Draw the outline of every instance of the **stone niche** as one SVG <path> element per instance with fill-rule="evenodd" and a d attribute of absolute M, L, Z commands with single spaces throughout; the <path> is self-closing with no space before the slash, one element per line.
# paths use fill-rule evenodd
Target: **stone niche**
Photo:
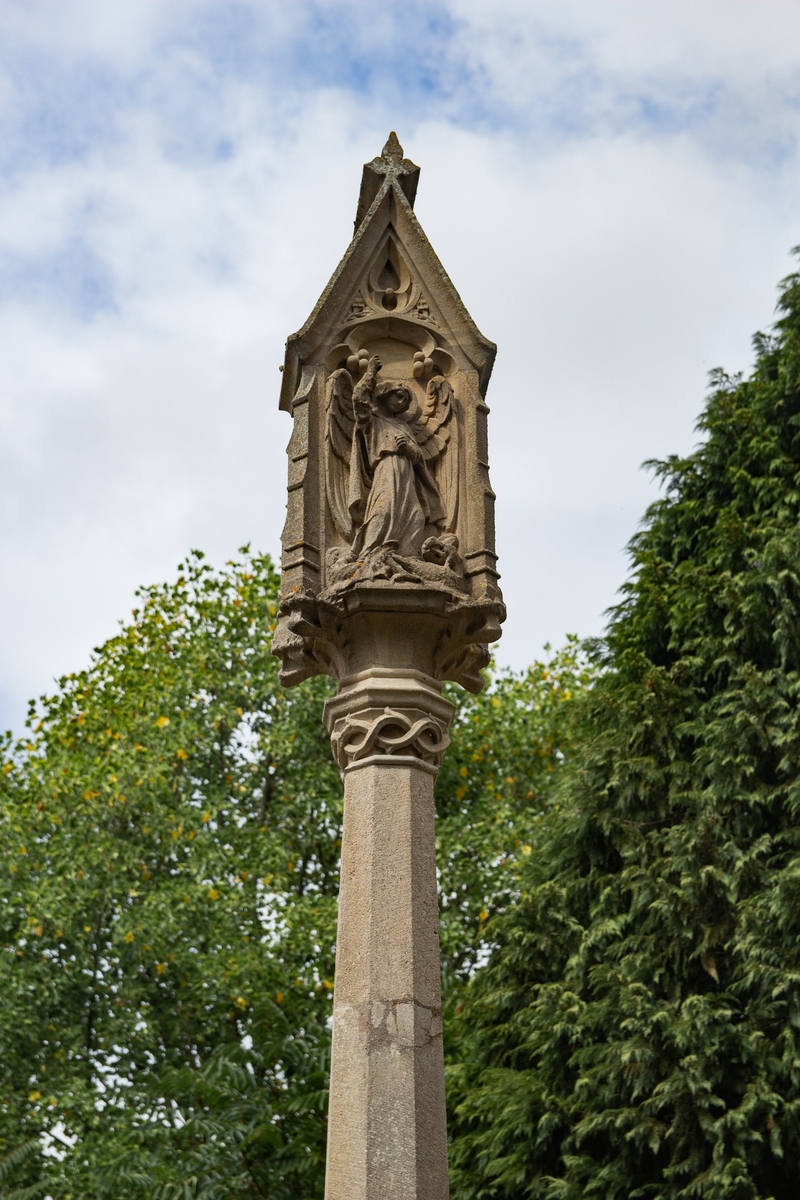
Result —
<path fill-rule="evenodd" d="M 505 613 L 498 585 L 494 530 L 494 496 L 489 479 L 485 393 L 497 348 L 478 331 L 415 217 L 413 206 L 419 172 L 392 134 L 381 156 L 365 166 L 353 240 L 306 324 L 287 341 L 280 404 L 292 416 L 286 525 L 283 533 L 282 600 L 274 651 L 283 661 L 282 681 L 291 685 L 320 672 L 341 681 L 374 664 L 421 669 L 435 680 L 453 679 L 474 692 L 483 685 L 480 669 L 488 662 L 487 644 L 497 639 Z"/>

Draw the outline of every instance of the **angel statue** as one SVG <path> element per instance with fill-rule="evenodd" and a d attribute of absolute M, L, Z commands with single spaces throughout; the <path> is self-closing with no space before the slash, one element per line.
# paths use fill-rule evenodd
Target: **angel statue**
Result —
<path fill-rule="evenodd" d="M 425 399 L 421 404 L 404 382 L 377 380 L 382 361 L 374 355 L 354 389 L 349 370 L 339 369 L 330 377 L 327 402 L 327 494 L 334 525 L 350 547 L 349 561 L 394 556 L 443 563 L 456 552 L 457 540 L 447 533 L 454 527 L 457 499 L 454 450 L 447 451 L 451 440 L 452 388 L 441 375 L 429 380 Z"/>

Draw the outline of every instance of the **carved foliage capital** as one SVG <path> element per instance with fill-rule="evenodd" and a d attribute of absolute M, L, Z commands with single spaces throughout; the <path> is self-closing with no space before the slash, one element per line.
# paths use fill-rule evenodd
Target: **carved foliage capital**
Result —
<path fill-rule="evenodd" d="M 453 706 L 441 694 L 440 688 L 417 671 L 396 674 L 369 672 L 344 687 L 326 706 L 325 721 L 330 732 L 333 755 L 342 770 L 369 761 L 414 758 L 431 769 L 437 770 L 450 740 L 448 732 L 453 715 Z"/>
<path fill-rule="evenodd" d="M 436 768 L 440 767 L 443 754 L 449 744 L 449 737 L 446 724 L 438 718 L 417 709 L 402 709 L 387 707 L 381 709 L 365 709 L 357 715 L 348 715 L 336 722 L 331 734 L 331 744 L 334 757 L 342 769 L 371 756 L 413 756 Z"/>

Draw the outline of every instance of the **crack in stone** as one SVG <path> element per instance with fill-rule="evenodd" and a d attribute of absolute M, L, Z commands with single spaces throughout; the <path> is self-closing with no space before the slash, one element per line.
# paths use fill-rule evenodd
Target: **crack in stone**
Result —
<path fill-rule="evenodd" d="M 375 1000 L 357 1008 L 364 1023 L 369 1053 L 382 1048 L 388 1048 L 393 1053 L 424 1047 L 442 1036 L 443 1022 L 440 1008 L 429 1008 L 414 1001 Z"/>

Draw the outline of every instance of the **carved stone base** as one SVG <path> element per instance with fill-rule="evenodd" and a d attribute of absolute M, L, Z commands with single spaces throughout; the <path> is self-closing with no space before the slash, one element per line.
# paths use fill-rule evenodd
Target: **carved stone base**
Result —
<path fill-rule="evenodd" d="M 458 539 L 452 535 L 430 536 L 423 543 L 419 556 L 413 557 L 402 556 L 392 547 L 381 546 L 360 557 L 352 552 L 337 548 L 329 550 L 327 559 L 329 585 L 328 593 L 331 597 L 360 584 L 370 584 L 383 581 L 435 587 L 461 598 L 467 591 L 463 561 L 458 552 Z"/>

